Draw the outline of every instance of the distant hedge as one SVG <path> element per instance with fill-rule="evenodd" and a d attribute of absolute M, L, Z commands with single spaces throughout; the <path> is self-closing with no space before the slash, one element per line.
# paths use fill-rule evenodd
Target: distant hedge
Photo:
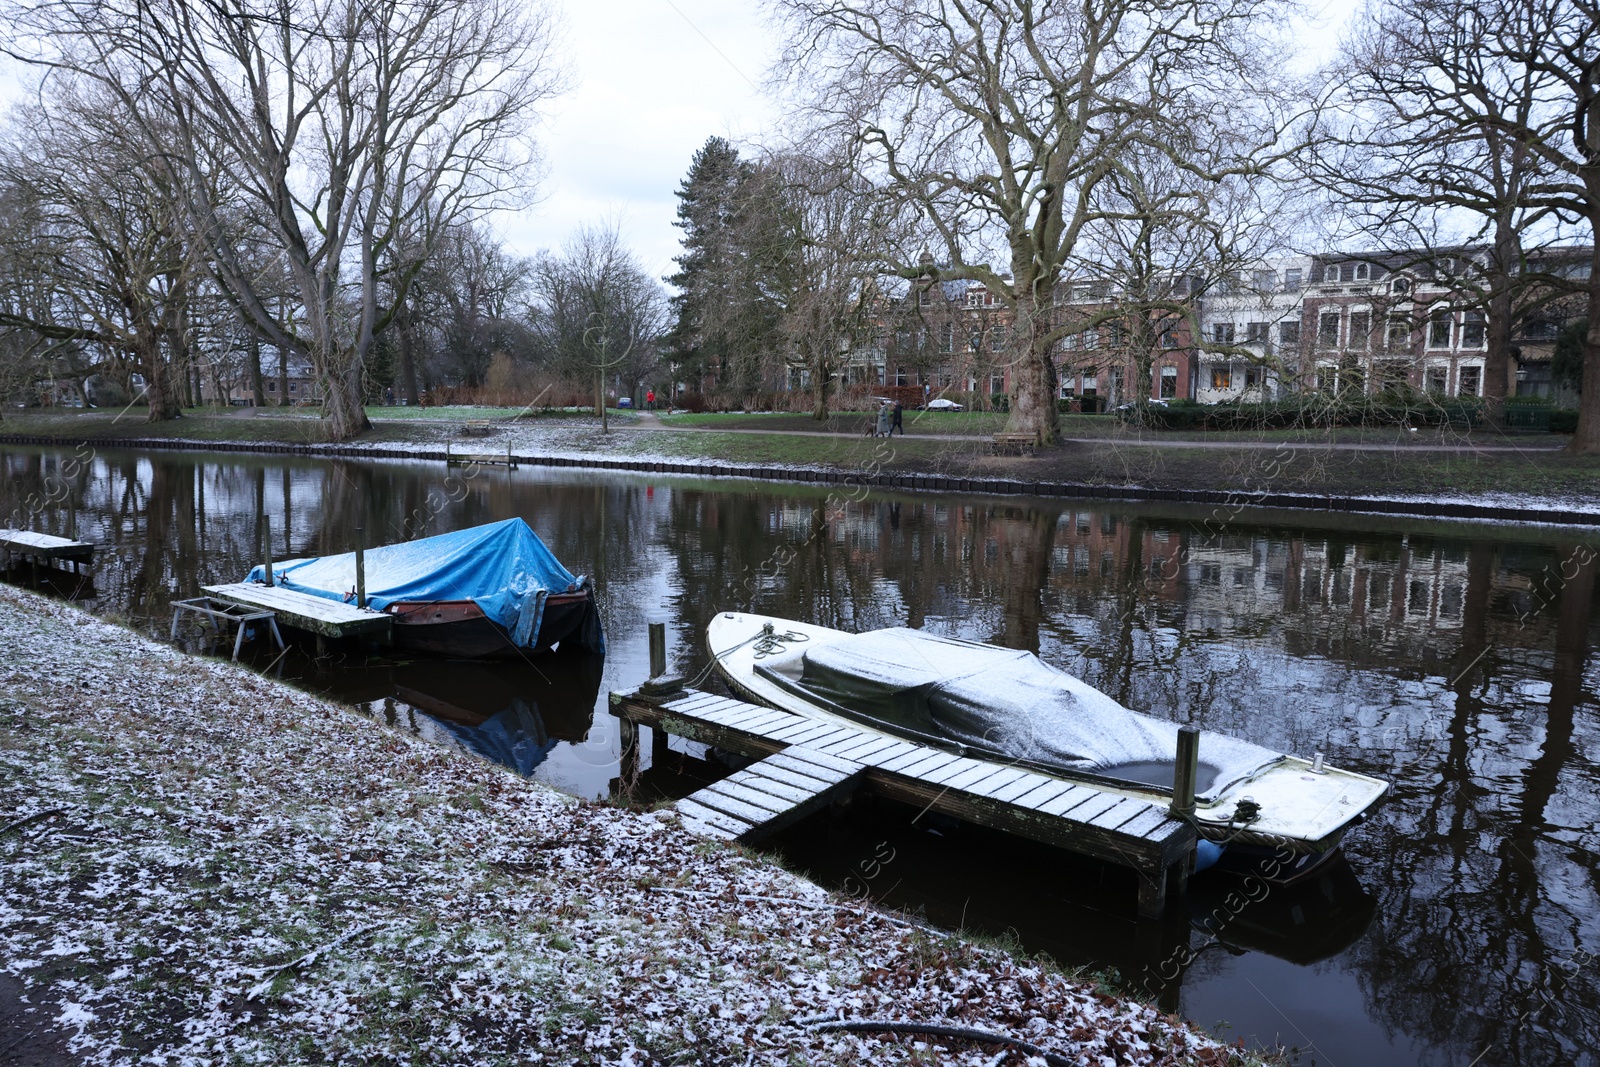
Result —
<path fill-rule="evenodd" d="M 1318 397 L 1297 398 L 1271 403 L 1222 403 L 1214 405 L 1175 403 L 1165 407 L 1151 405 L 1143 409 L 1144 422 L 1154 428 L 1176 430 L 1251 430 L 1301 427 L 1476 426 L 1483 421 L 1483 403 L 1475 398 L 1444 398 L 1418 397 L 1414 399 L 1370 398 L 1347 402 Z M 1137 419 L 1138 414 L 1130 410 L 1123 415 Z"/>

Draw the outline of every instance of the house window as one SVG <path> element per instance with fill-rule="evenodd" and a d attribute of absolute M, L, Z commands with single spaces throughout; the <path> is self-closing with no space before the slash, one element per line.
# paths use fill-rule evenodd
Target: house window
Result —
<path fill-rule="evenodd" d="M 1215 323 L 1212 327 L 1212 339 L 1215 344 L 1233 345 L 1235 328 L 1233 323 Z"/>
<path fill-rule="evenodd" d="M 1442 366 L 1429 367 L 1427 372 L 1426 385 L 1427 391 L 1438 396 L 1442 396 L 1446 393 L 1448 373 L 1447 368 Z"/>
<path fill-rule="evenodd" d="M 953 375 L 949 364 L 941 364 L 938 368 L 938 384 L 940 388 L 949 388 L 953 383 Z"/>
<path fill-rule="evenodd" d="M 974 290 L 968 292 L 966 301 L 969 308 L 976 308 L 982 306 L 982 292 Z"/>
<path fill-rule="evenodd" d="M 1004 352 L 1008 340 L 1009 332 L 1008 327 L 1004 325 L 997 325 L 990 330 L 990 346 L 992 352 Z"/>
<path fill-rule="evenodd" d="M 1462 396 L 1479 396 L 1481 391 L 1482 368 L 1476 365 L 1460 366 L 1459 373 L 1459 386 L 1458 393 Z"/>
<path fill-rule="evenodd" d="M 969 337 L 968 347 L 970 351 L 976 353 L 982 351 L 983 339 L 983 330 L 975 330 Z"/>
<path fill-rule="evenodd" d="M 928 306 L 931 302 L 931 294 L 929 289 L 925 287 L 918 290 L 918 295 L 917 302 L 919 306 Z"/>
<path fill-rule="evenodd" d="M 1302 270 L 1299 268 L 1286 269 L 1284 273 L 1284 290 L 1288 292 L 1292 292 L 1300 290 L 1302 286 Z"/>
<path fill-rule="evenodd" d="M 1336 311 L 1322 314 L 1319 319 L 1318 338 L 1318 346 L 1324 348 L 1332 348 L 1337 347 L 1339 341 L 1340 321 L 1340 314 Z"/>
<path fill-rule="evenodd" d="M 277 392 L 277 381 L 268 381 L 266 384 L 266 388 L 268 392 Z"/>
<path fill-rule="evenodd" d="M 908 375 L 904 366 L 897 366 L 895 376 L 895 384 L 898 386 L 910 385 Z"/>
<path fill-rule="evenodd" d="M 1283 348 L 1292 350 L 1298 348 L 1301 338 L 1301 323 L 1297 320 L 1279 322 L 1279 343 Z"/>
<path fill-rule="evenodd" d="M 1386 347 L 1392 351 L 1404 350 L 1410 347 L 1411 339 L 1410 323 L 1406 318 L 1398 316 L 1391 316 L 1387 319 L 1386 328 Z"/>
<path fill-rule="evenodd" d="M 1403 277 L 1396 277 L 1390 284 L 1390 293 L 1397 295 L 1403 295 L 1409 292 L 1410 288 L 1410 279 Z"/>
<path fill-rule="evenodd" d="M 1165 399 L 1171 399 L 1176 397 L 1177 379 L 1177 367 L 1168 366 L 1161 368 L 1160 376 L 1160 398 Z"/>
<path fill-rule="evenodd" d="M 990 375 L 990 390 L 991 394 L 1000 394 L 1005 392 L 1005 386 L 1004 375 L 998 373 Z"/>
<path fill-rule="evenodd" d="M 1166 349 L 1173 349 L 1178 347 L 1177 332 L 1176 324 L 1169 324 L 1163 325 L 1160 335 L 1160 342 L 1162 347 Z"/>
<path fill-rule="evenodd" d="M 1264 346 L 1268 344 L 1268 324 L 1264 322 L 1248 322 L 1246 326 L 1246 343 L 1257 346 Z"/>
<path fill-rule="evenodd" d="M 1252 365 L 1245 368 L 1245 379 L 1244 383 L 1246 390 L 1250 390 L 1258 388 L 1262 385 L 1262 368 Z"/>
<path fill-rule="evenodd" d="M 1370 311 L 1351 312 L 1349 328 L 1349 347 L 1362 350 L 1367 349 L 1369 339 L 1371 318 Z"/>
<path fill-rule="evenodd" d="M 1084 368 L 1082 378 L 1082 392 L 1085 397 L 1092 397 L 1097 395 L 1097 376 L 1094 368 Z"/>
<path fill-rule="evenodd" d="M 1436 311 L 1430 316 L 1428 336 L 1428 348 L 1449 348 L 1451 337 L 1452 317 L 1450 311 Z"/>
<path fill-rule="evenodd" d="M 1254 290 L 1259 293 L 1270 293 L 1276 288 L 1277 276 L 1274 270 L 1258 270 L 1253 272 L 1252 281 Z"/>
<path fill-rule="evenodd" d="M 1465 313 L 1462 326 L 1461 344 L 1463 348 L 1484 348 L 1486 333 L 1486 320 L 1482 311 L 1470 310 Z"/>
<path fill-rule="evenodd" d="M 954 323 L 950 322 L 942 323 L 941 330 L 941 351 L 948 353 L 953 351 L 954 335 Z"/>
<path fill-rule="evenodd" d="M 297 383 L 290 382 L 288 386 L 288 390 L 291 394 L 297 392 Z"/>
<path fill-rule="evenodd" d="M 1060 387 L 1060 395 L 1062 399 L 1070 399 L 1074 397 L 1076 392 L 1076 379 L 1069 375 L 1065 375 L 1061 378 Z"/>
<path fill-rule="evenodd" d="M 1124 369 L 1119 367 L 1112 367 L 1108 372 L 1108 388 L 1111 401 L 1114 402 L 1123 395 Z"/>
<path fill-rule="evenodd" d="M 1371 268 L 1369 263 L 1357 263 L 1354 268 L 1355 272 L 1354 277 L 1355 281 L 1365 281 L 1370 280 L 1371 274 Z"/>
<path fill-rule="evenodd" d="M 1219 391 L 1228 390 L 1232 388 L 1231 364 L 1219 364 L 1213 366 L 1211 374 L 1211 389 Z"/>
<path fill-rule="evenodd" d="M 1340 279 L 1340 271 L 1338 265 L 1329 264 L 1324 268 L 1323 279 L 1324 283 L 1337 283 Z"/>

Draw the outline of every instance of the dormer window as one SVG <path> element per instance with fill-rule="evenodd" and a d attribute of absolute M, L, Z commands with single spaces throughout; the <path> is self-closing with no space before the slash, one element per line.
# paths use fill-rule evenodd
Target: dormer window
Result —
<path fill-rule="evenodd" d="M 1396 277 L 1391 283 L 1389 288 L 1392 295 L 1404 295 L 1410 292 L 1410 279 L 1403 277 Z"/>
<path fill-rule="evenodd" d="M 1370 280 L 1370 276 L 1371 268 L 1369 263 L 1360 263 L 1355 266 L 1355 273 L 1354 277 L 1356 281 L 1365 281 Z"/>
<path fill-rule="evenodd" d="M 1340 270 L 1339 266 L 1330 264 L 1324 268 L 1323 282 L 1328 283 L 1337 283 L 1340 279 Z"/>

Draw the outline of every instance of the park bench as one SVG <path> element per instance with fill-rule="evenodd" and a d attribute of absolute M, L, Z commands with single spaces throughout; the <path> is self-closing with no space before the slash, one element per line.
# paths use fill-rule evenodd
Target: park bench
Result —
<path fill-rule="evenodd" d="M 994 433 L 993 440 L 995 450 L 1002 453 L 1033 454 L 1037 446 L 1037 435 L 1033 433 Z"/>
<path fill-rule="evenodd" d="M 465 436 L 487 436 L 495 429 L 492 422 L 488 420 L 468 420 L 462 426 L 461 433 Z"/>

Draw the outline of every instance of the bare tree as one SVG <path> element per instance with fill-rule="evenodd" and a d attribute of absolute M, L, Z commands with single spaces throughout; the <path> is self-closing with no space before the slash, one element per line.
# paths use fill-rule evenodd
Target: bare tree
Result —
<path fill-rule="evenodd" d="M 1306 172 L 1344 208 L 1357 233 L 1426 270 L 1433 267 L 1433 252 L 1486 243 L 1480 271 L 1455 278 L 1464 295 L 1486 313 L 1487 325 L 1484 395 L 1491 403 L 1504 399 L 1510 386 L 1511 336 L 1518 318 L 1560 289 L 1529 255 L 1554 232 L 1551 196 L 1557 169 L 1515 130 L 1529 131 L 1546 144 L 1559 141 L 1567 117 L 1544 102 L 1554 84 L 1546 70 L 1492 60 L 1497 24 L 1476 0 L 1408 0 L 1369 6 L 1344 44 L 1342 56 L 1322 78 L 1333 89 L 1307 141 Z"/>
<path fill-rule="evenodd" d="M 546 254 L 538 258 L 534 271 L 536 298 L 533 322 L 546 361 L 552 370 L 576 379 L 588 378 L 593 385 L 596 414 L 608 431 L 606 384 L 608 378 L 631 390 L 659 365 L 662 340 L 667 325 L 667 302 L 664 290 L 643 268 L 623 243 L 615 224 L 580 228 L 559 255 Z"/>
<path fill-rule="evenodd" d="M 857 136 L 866 149 L 864 174 L 880 183 L 895 205 L 922 221 L 927 238 L 943 246 L 939 278 L 978 281 L 1013 310 L 1011 429 L 1051 441 L 1059 437 L 1053 345 L 1066 331 L 1051 321 L 1056 282 L 1101 212 L 1095 195 L 1134 145 L 1165 152 L 1202 185 L 1226 172 L 1252 173 L 1261 169 L 1260 157 L 1279 142 L 1283 119 L 1268 105 L 1263 78 L 1274 65 L 1258 62 L 1258 33 L 1274 16 L 1273 0 L 772 0 L 788 21 L 790 42 L 779 73 L 809 88 L 809 110 L 818 123 Z M 890 252 L 889 270 L 911 279 L 921 274 L 914 246 Z M 1183 144 L 1211 145 L 1205 165 L 1185 157 Z M 1208 165 L 1219 156 L 1228 162 L 1221 172 Z"/>
<path fill-rule="evenodd" d="M 535 175 L 525 130 L 535 108 L 557 88 L 550 56 L 552 37 L 548 13 L 513 0 L 384 0 L 355 6 L 338 0 L 105 0 L 87 5 L 61 0 L 22 0 L 13 21 L 26 34 L 22 59 L 95 78 L 119 99 L 154 144 L 180 195 L 186 227 L 214 280 L 250 328 L 279 351 L 309 357 L 325 385 L 325 418 L 330 436 L 344 439 L 365 428 L 361 376 L 377 334 L 389 325 L 421 261 L 406 264 L 380 285 L 379 270 L 391 243 L 404 233 L 426 253 L 443 228 L 497 207 Z M 239 198 L 270 223 L 300 305 L 292 321 L 273 313 L 234 240 L 212 178 L 227 173 Z"/>
<path fill-rule="evenodd" d="M 195 264 L 183 246 L 177 205 L 162 167 L 151 165 L 152 148 L 129 126 L 117 101 L 94 85 L 62 80 L 49 104 L 24 108 L 13 118 L 11 143 L 0 158 L 0 176 L 13 203 L 28 205 L 32 232 L 11 234 L 6 247 L 6 284 L 13 294 L 0 311 L 0 323 L 75 352 L 87 344 L 103 352 L 112 377 L 126 387 L 133 367 L 142 375 L 149 420 L 167 420 L 180 414 L 181 345 L 174 345 Z"/>
<path fill-rule="evenodd" d="M 880 312 L 876 277 L 878 251 L 888 237 L 882 205 L 841 152 L 792 150 L 770 154 L 758 167 L 754 180 L 761 190 L 755 198 L 766 210 L 751 213 L 745 225 L 755 231 L 744 243 L 757 251 L 778 315 L 778 330 L 790 360 L 808 371 L 813 398 L 813 414 L 817 420 L 827 420 L 830 390 L 852 353 L 872 338 Z"/>

